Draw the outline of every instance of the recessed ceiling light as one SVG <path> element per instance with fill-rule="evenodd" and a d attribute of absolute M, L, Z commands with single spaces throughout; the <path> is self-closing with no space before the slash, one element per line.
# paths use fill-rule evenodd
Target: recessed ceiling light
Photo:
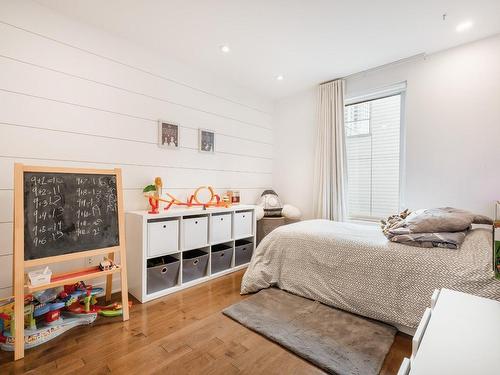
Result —
<path fill-rule="evenodd" d="M 277 75 L 276 78 L 276 80 L 281 81 L 285 78 L 284 77 L 283 75 Z"/>
<path fill-rule="evenodd" d="M 469 20 L 459 23 L 456 27 L 456 31 L 458 32 L 462 32 L 468 30 L 473 26 L 473 22 Z"/>
<path fill-rule="evenodd" d="M 230 47 L 227 45 L 221 45 L 220 48 L 221 52 L 224 53 L 229 53 L 230 51 Z"/>

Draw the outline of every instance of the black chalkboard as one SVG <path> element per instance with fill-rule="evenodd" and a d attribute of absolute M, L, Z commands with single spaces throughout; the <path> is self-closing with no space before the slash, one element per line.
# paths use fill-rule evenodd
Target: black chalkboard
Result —
<path fill-rule="evenodd" d="M 119 245 L 117 189 L 115 175 L 67 173 L 24 172 L 24 259 L 29 260 L 110 247 Z"/>

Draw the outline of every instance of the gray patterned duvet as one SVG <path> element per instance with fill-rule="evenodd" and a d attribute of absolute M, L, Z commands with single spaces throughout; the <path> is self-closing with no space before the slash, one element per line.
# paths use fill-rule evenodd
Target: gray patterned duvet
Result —
<path fill-rule="evenodd" d="M 241 290 L 243 294 L 274 286 L 305 297 L 361 315 L 405 327 L 416 328 L 434 290 L 443 287 L 494 299 L 500 300 L 500 282 L 494 279 L 491 263 L 491 229 L 472 229 L 459 249 L 429 248 L 418 248 L 388 241 L 378 227 L 321 220 L 309 220 L 277 228 L 260 243 L 242 280 Z"/>

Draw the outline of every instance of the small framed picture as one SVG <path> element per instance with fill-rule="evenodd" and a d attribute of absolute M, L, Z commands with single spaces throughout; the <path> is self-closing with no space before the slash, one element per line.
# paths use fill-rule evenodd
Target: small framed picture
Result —
<path fill-rule="evenodd" d="M 174 123 L 159 120 L 158 127 L 158 143 L 159 147 L 174 149 L 179 149 L 179 125 Z"/>
<path fill-rule="evenodd" d="M 204 152 L 211 153 L 215 153 L 215 132 L 211 130 L 205 129 L 201 129 L 200 127 L 199 132 L 199 151 Z"/>

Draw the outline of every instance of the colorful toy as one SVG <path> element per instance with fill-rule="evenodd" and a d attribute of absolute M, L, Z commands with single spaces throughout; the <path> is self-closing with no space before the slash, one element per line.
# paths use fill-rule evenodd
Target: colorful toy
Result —
<path fill-rule="evenodd" d="M 116 266 L 112 260 L 106 258 L 104 260 L 100 262 L 99 267 L 101 271 L 107 271 L 112 270 L 116 268 Z"/>
<path fill-rule="evenodd" d="M 95 288 L 82 282 L 71 285 L 66 285 L 62 288 L 53 288 L 30 295 L 25 296 L 25 328 L 24 345 L 25 349 L 32 348 L 42 344 L 79 325 L 87 325 L 93 323 L 99 315 L 107 317 L 123 315 L 122 305 L 118 303 L 111 304 L 107 306 L 97 306 L 96 295 L 103 293 L 103 288 Z M 15 342 L 14 333 L 14 297 L 0 301 L 0 349 L 7 351 L 13 351 Z"/>
<path fill-rule="evenodd" d="M 148 213 L 153 214 L 159 214 L 159 202 L 167 203 L 163 210 L 167 210 L 174 205 L 178 206 L 193 207 L 202 207 L 205 209 L 209 207 L 231 207 L 231 201 L 227 199 L 222 200 L 219 195 L 216 194 L 212 186 L 199 186 L 192 195 L 188 198 L 186 202 L 181 201 L 171 194 L 166 193 L 169 199 L 161 198 L 163 184 L 160 177 L 155 177 L 155 185 L 149 185 L 144 188 L 143 191 L 148 199 L 151 209 Z M 199 196 L 202 191 L 206 190 L 210 196 L 209 200 L 202 201 Z"/>

